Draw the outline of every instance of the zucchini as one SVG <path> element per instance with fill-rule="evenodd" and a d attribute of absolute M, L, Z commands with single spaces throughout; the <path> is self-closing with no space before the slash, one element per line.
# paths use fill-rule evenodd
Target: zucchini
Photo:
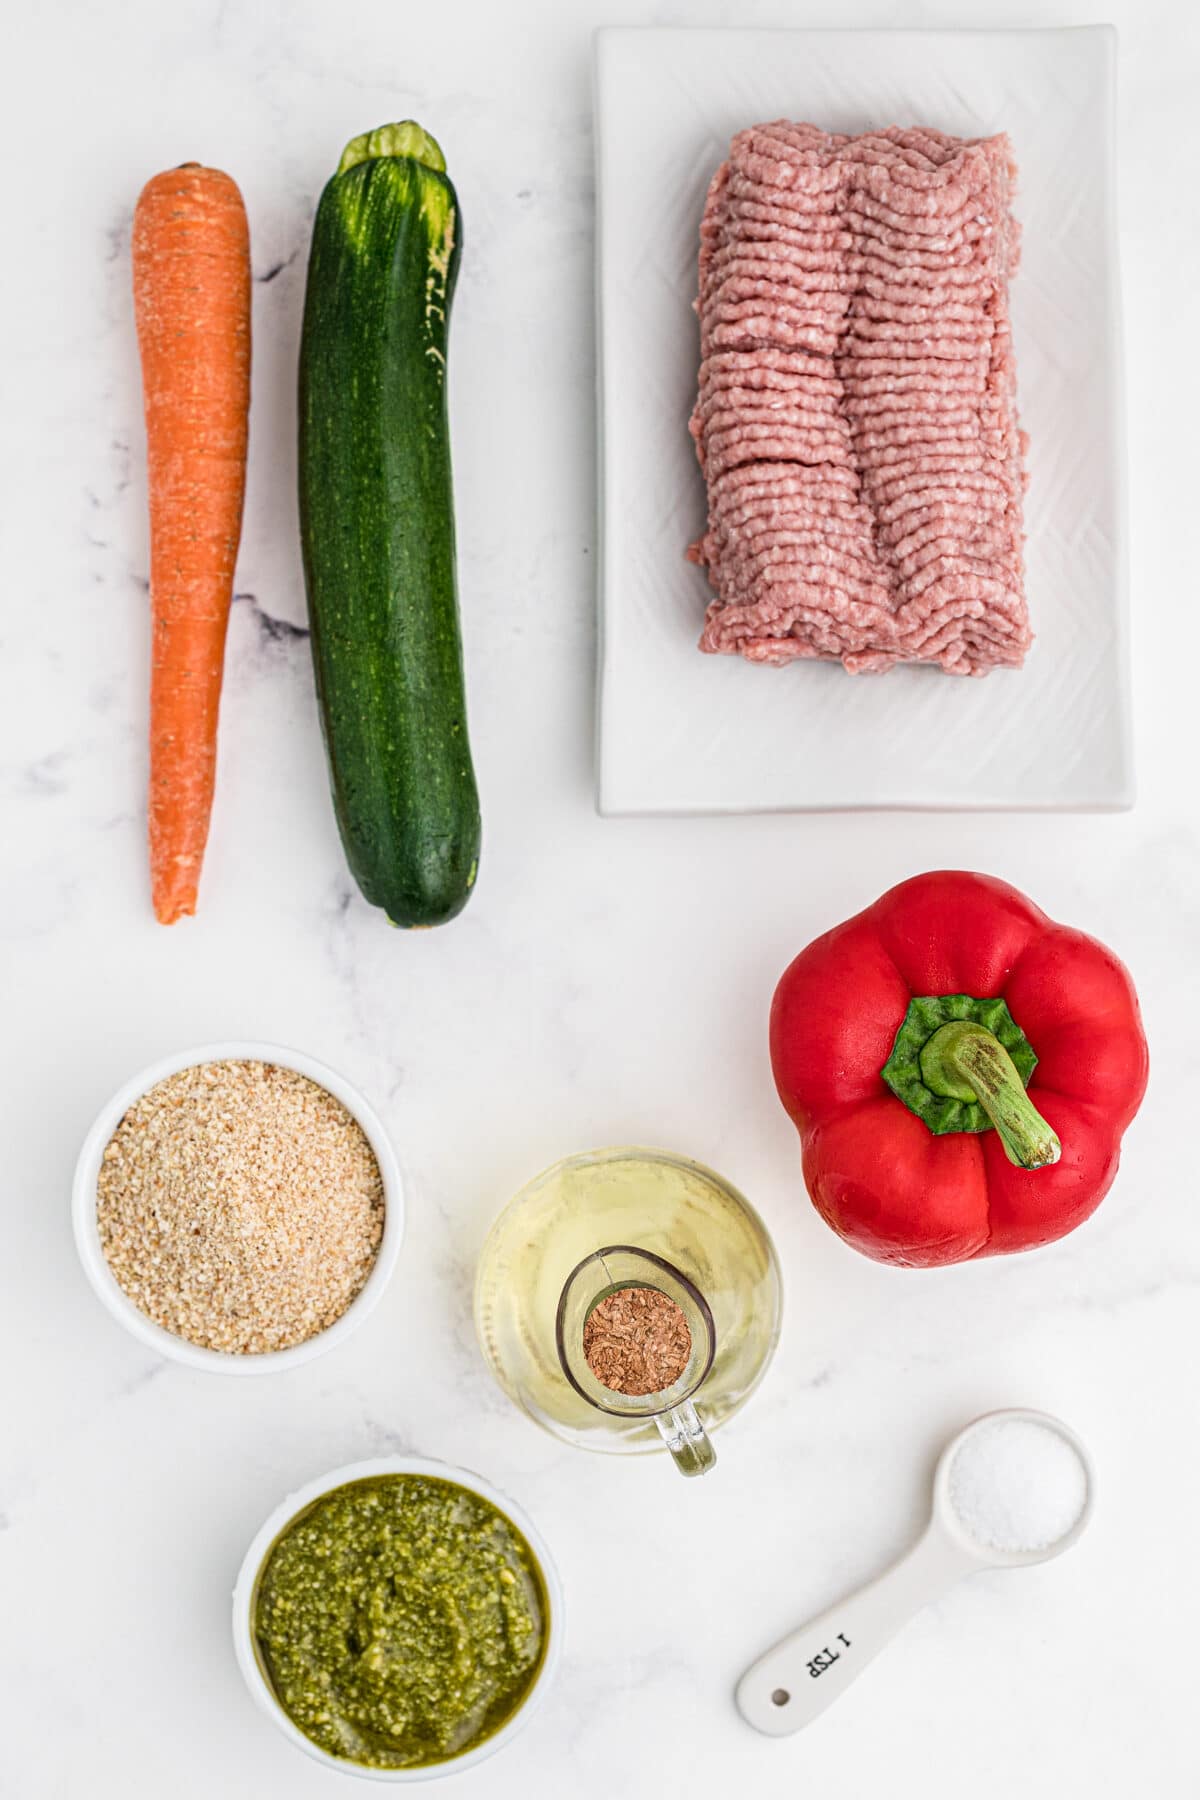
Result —
<path fill-rule="evenodd" d="M 382 127 L 349 143 L 319 202 L 309 263 L 299 370 L 299 487 L 301 534 L 316 682 L 336 817 L 350 869 L 364 896 L 400 927 L 430 926 L 449 920 L 462 909 L 476 880 L 482 827 L 468 736 L 457 588 L 451 465 L 446 394 L 448 325 L 461 248 L 459 204 L 438 145 L 414 122 Z"/>

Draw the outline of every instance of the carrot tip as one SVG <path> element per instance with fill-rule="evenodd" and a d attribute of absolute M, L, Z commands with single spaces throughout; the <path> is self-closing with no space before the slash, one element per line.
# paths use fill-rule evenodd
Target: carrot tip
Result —
<path fill-rule="evenodd" d="M 168 926 L 176 922 L 181 918 L 195 915 L 196 907 L 194 900 L 174 900 L 154 899 L 154 910 L 157 921 L 164 926 Z"/>

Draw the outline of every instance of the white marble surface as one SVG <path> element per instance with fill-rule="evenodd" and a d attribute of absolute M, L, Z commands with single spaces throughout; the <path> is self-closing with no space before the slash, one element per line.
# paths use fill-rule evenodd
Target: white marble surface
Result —
<path fill-rule="evenodd" d="M 1200 864 L 1194 783 L 1196 305 L 1199 28 L 1191 8 L 1122 0 L 1121 190 L 1128 332 L 1139 807 L 1120 818 L 847 817 L 600 821 L 592 807 L 594 460 L 589 29 L 599 22 L 803 24 L 807 9 L 748 1 L 355 5 L 52 1 L 8 19 L 3 782 L 4 1122 L 0 1476 L 0 1791 L 19 1800 L 255 1800 L 350 1792 L 349 1784 L 298 1757 L 251 1708 L 230 1654 L 227 1595 L 245 1542 L 282 1493 L 325 1467 L 396 1445 L 477 1465 L 526 1504 L 555 1548 L 569 1595 L 568 1656 L 549 1704 L 516 1745 L 446 1795 L 703 1796 L 1057 1796 L 1195 1793 L 1195 1380 L 1200 1242 L 1194 1167 Z M 912 871 L 948 863 L 994 870 L 1115 945 L 1140 980 L 1155 1063 L 1117 1188 L 1091 1226 L 1047 1253 L 934 1274 L 893 1273 L 845 1251 L 809 1208 L 766 1064 L 764 1018 L 774 978 L 806 939 Z M 471 699 L 487 831 L 479 892 L 446 932 L 399 937 L 351 891 L 328 805 L 309 671 L 295 530 L 293 377 L 307 235 L 315 196 L 350 134 L 413 112 L 448 146 L 468 225 L 453 344 L 453 410 Z M 352 1344 L 284 1378 L 231 1384 L 162 1365 L 119 1332 L 85 1288 L 68 1235 L 69 1171 L 92 1112 L 127 1073 L 177 1045 L 236 1034 L 292 1042 L 341 1067 L 385 1112 L 409 1183 L 412 1222 L 394 1289 Z M 488 1385 L 468 1317 L 472 1263 L 491 1213 L 526 1176 L 566 1149 L 631 1138 L 658 1141 L 710 1160 L 755 1197 L 776 1235 L 789 1289 L 785 1338 L 767 1385 L 722 1440 L 719 1472 L 690 1488 L 664 1462 L 586 1458 L 537 1433 Z M 130 208 L 150 172 L 190 156 L 227 166 L 245 188 L 258 276 L 249 504 L 229 653 L 219 793 L 199 920 L 163 932 L 149 915 L 143 849 L 146 562 L 140 400 L 127 275 Z M 1061 1411 L 1093 1445 L 1104 1485 L 1094 1529 L 1063 1562 L 1025 1574 L 982 1575 L 931 1612 L 804 1738 L 768 1743 L 743 1728 L 730 1703 L 734 1676 L 774 1635 L 882 1564 L 918 1524 L 934 1452 L 948 1431 L 987 1406 L 1024 1402 Z M 1090 19 L 1086 3 L 844 7 L 810 15 L 818 23 L 1059 23 Z"/>

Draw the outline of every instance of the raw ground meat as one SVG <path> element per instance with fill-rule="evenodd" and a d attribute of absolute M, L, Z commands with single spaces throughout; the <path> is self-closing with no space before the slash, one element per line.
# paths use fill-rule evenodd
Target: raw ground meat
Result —
<path fill-rule="evenodd" d="M 1023 436 L 1017 422 L 1008 294 L 1019 246 L 1010 200 L 1016 171 L 1007 137 L 967 141 L 924 129 L 891 129 L 850 138 L 782 121 L 741 132 L 711 183 L 700 231 L 698 310 L 702 360 L 691 430 L 709 489 L 708 530 L 689 553 L 707 569 L 714 592 L 700 648 L 776 665 L 804 658 L 839 659 L 850 672 L 881 672 L 900 662 L 933 662 L 952 673 L 975 675 L 1022 663 L 1030 642 L 1022 559 Z"/>

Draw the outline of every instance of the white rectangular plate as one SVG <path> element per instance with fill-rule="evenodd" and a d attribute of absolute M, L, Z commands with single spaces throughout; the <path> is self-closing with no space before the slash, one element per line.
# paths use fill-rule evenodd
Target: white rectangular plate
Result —
<path fill-rule="evenodd" d="M 1103 28 L 981 32 L 601 30 L 595 46 L 598 194 L 597 254 L 601 392 L 601 522 L 598 800 L 602 813 L 666 813 L 873 807 L 1110 810 L 1132 805 L 1120 324 L 1114 188 L 1115 33 Z M 1031 440 L 1026 510 L 1028 602 L 1036 641 L 1024 669 L 965 680 L 928 668 L 898 668 L 882 677 L 848 677 L 839 665 L 754 666 L 697 651 L 709 584 L 683 553 L 703 529 L 706 495 L 686 426 L 697 383 L 698 337 L 694 314 L 698 229 L 707 183 L 739 128 L 783 116 L 843 132 L 921 123 L 971 137 L 1006 129 L 1016 149 L 1024 255 L 1012 290 L 1020 413 Z"/>

